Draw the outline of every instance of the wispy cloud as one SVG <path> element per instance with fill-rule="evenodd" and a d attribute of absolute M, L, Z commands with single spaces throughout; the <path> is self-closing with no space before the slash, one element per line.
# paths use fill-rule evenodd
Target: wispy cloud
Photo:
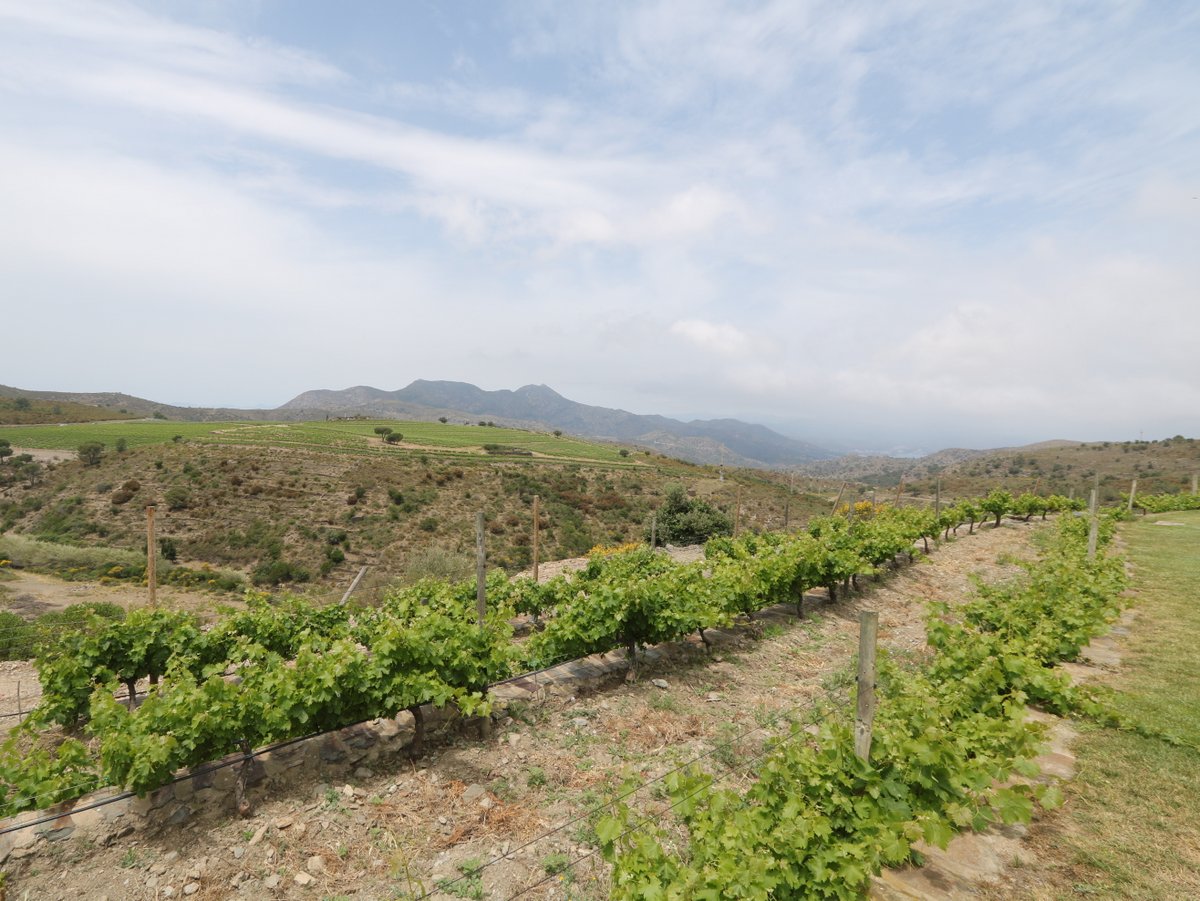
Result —
<path fill-rule="evenodd" d="M 395 386 L 414 376 L 468 378 L 495 388 L 536 380 L 592 402 L 685 415 L 732 415 L 862 434 L 909 430 L 894 440 L 965 443 L 1013 430 L 1028 438 L 1138 429 L 1200 432 L 1200 382 L 1188 336 L 1200 332 L 1195 247 L 1200 245 L 1199 8 L 1144 3 L 957 5 L 920 1 L 895 4 L 686 1 L 497 5 L 456 24 L 427 8 L 411 9 L 404 26 L 420 35 L 406 55 L 392 53 L 388 35 L 363 27 L 332 41 L 314 12 L 263 7 L 230 5 L 228 28 L 203 25 L 150 4 L 0 1 L 0 271 L 32 333 L 74 303 L 96 347 L 120 345 L 131 328 L 151 347 L 184 330 L 217 350 L 222 366 L 199 365 L 212 378 L 262 358 L 261 394 L 372 380 Z M 238 402 L 243 378 L 229 376 L 218 398 L 184 378 L 124 388 L 202 402 Z M 35 384 L 64 375 L 17 347 L 10 359 Z M 325 347 L 332 315 L 361 326 L 346 347 Z M 317 369 L 297 365 L 296 354 L 320 346 Z M 104 360 L 109 379 L 120 380 L 121 360 Z M 80 359 L 102 356 L 81 336 Z M 384 5 L 357 9 L 356 16 L 384 16 Z"/>

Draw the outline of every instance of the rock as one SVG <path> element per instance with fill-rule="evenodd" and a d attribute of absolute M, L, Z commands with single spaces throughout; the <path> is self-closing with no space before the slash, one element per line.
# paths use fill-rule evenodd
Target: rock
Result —
<path fill-rule="evenodd" d="M 245 850 L 239 846 L 235 846 L 232 850 L 233 858 L 239 860 L 244 856 Z"/>
<path fill-rule="evenodd" d="M 354 772 L 354 777 L 363 780 L 368 780 L 372 779 L 374 775 L 373 772 L 365 767 L 357 767 Z"/>
<path fill-rule="evenodd" d="M 314 882 L 314 877 L 304 872 L 299 872 L 294 875 L 293 879 L 296 884 L 300 886 L 307 886 Z"/>
<path fill-rule="evenodd" d="M 293 832 L 294 836 L 298 838 L 304 835 L 307 830 L 307 827 L 305 823 L 298 823 L 294 828 Z"/>
<path fill-rule="evenodd" d="M 669 689 L 669 684 L 666 680 L 662 679 L 652 679 L 651 684 L 655 687 L 661 689 Z"/>
<path fill-rule="evenodd" d="M 588 718 L 584 717 L 577 717 L 572 720 L 572 725 L 577 729 L 586 728 L 589 724 Z"/>
<path fill-rule="evenodd" d="M 274 889 L 278 887 L 280 882 L 280 877 L 276 874 L 271 874 L 264 879 L 264 886 L 269 889 Z"/>
<path fill-rule="evenodd" d="M 176 892 L 173 886 L 168 885 L 162 888 L 161 892 L 161 896 L 165 898 L 170 898 L 175 896 Z"/>
<path fill-rule="evenodd" d="M 263 824 L 254 834 L 248 843 L 249 846 L 253 846 L 261 842 L 266 833 L 268 826 L 267 824 Z"/>
<path fill-rule="evenodd" d="M 706 702 L 718 702 L 722 700 L 722 695 L 715 693 L 711 693 L 706 696 Z"/>
<path fill-rule="evenodd" d="M 199 890 L 200 886 L 198 882 L 190 882 L 183 887 L 183 894 L 187 896 L 193 895 Z"/>
<path fill-rule="evenodd" d="M 341 793 L 344 797 L 352 799 L 355 795 L 355 789 L 351 785 L 347 784 L 341 788 Z"/>
<path fill-rule="evenodd" d="M 282 830 L 286 829 L 293 825 L 294 819 L 289 816 L 277 819 L 274 824 L 276 829 Z"/>
<path fill-rule="evenodd" d="M 491 798 L 485 795 L 484 797 L 480 798 L 479 803 L 479 807 L 485 810 L 491 809 L 494 805 L 494 803 Z"/>
<path fill-rule="evenodd" d="M 326 869 L 324 858 L 319 855 L 315 855 L 308 858 L 306 862 L 306 870 L 314 875 L 324 873 Z"/>
<path fill-rule="evenodd" d="M 463 800 L 468 803 L 474 802 L 486 794 L 486 790 L 482 785 L 476 784 L 472 784 L 466 788 L 463 794 Z"/>
<path fill-rule="evenodd" d="M 522 739 L 522 735 L 517 732 L 513 732 L 508 734 L 507 739 L 508 743 L 514 746 L 520 743 Z"/>

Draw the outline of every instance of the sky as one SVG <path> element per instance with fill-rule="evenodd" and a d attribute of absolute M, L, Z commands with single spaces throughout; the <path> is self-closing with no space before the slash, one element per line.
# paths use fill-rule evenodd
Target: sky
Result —
<path fill-rule="evenodd" d="M 1003 446 L 1054 438 L 1090 440 L 1200 434 L 1200 5 L 1190 2 L 804 2 L 317 2 L 313 0 L 0 1 L 0 383 L 36 390 L 119 391 L 180 405 L 274 407 L 305 390 L 362 385 L 395 390 L 418 378 L 468 381 L 490 390 L 545 383 L 574 401 L 683 418 L 740 417 L 818 443 L 866 450 Z"/>

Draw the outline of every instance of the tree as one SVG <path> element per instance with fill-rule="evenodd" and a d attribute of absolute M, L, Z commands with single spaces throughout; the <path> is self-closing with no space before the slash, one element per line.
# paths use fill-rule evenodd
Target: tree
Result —
<path fill-rule="evenodd" d="M 85 464 L 91 466 L 98 465 L 101 461 L 105 444 L 94 441 L 92 442 L 86 442 L 78 446 L 77 452 L 79 460 Z"/>
<path fill-rule="evenodd" d="M 620 448 L 618 452 L 621 457 L 628 457 L 630 453 L 629 449 L 624 448 Z"/>
<path fill-rule="evenodd" d="M 10 441 L 7 439 L 0 438 L 0 462 L 2 462 L 5 457 L 11 456 L 14 452 L 12 449 Z"/>
<path fill-rule="evenodd" d="M 377 426 L 372 430 L 378 435 L 385 440 L 386 440 L 393 430 L 387 426 Z"/>
<path fill-rule="evenodd" d="M 127 438 L 121 437 L 115 440 L 115 448 L 118 453 L 123 453 L 127 451 L 128 445 Z"/>
<path fill-rule="evenodd" d="M 439 423 L 445 424 L 448 422 L 448 418 L 444 416 L 442 416 L 438 418 Z"/>
<path fill-rule="evenodd" d="M 17 397 L 14 402 L 14 409 L 18 411 L 29 411 L 31 408 L 31 403 L 29 399 L 25 397 Z"/>
<path fill-rule="evenodd" d="M 667 488 L 664 502 L 657 512 L 657 532 L 661 541 L 677 544 L 691 544 L 702 543 L 713 537 L 732 534 L 732 522 L 729 516 L 700 499 L 689 498 L 682 485 L 676 484 Z"/>
<path fill-rule="evenodd" d="M 388 434 L 384 436 L 386 442 L 390 444 L 400 443 L 403 439 L 403 434 L 389 430 Z"/>

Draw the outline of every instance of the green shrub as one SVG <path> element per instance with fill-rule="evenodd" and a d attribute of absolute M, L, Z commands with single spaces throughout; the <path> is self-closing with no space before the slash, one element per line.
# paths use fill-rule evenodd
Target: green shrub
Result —
<path fill-rule="evenodd" d="M 732 522 L 729 516 L 718 510 L 705 501 L 688 497 L 682 485 L 675 484 L 667 488 L 664 502 L 657 512 L 657 535 L 660 542 L 678 544 L 702 544 L 710 538 L 732 534 Z"/>
<path fill-rule="evenodd" d="M 253 572 L 251 578 L 254 584 L 260 586 L 272 586 L 290 582 L 306 582 L 310 580 L 311 576 L 309 572 L 298 565 L 282 560 L 263 561 Z"/>

